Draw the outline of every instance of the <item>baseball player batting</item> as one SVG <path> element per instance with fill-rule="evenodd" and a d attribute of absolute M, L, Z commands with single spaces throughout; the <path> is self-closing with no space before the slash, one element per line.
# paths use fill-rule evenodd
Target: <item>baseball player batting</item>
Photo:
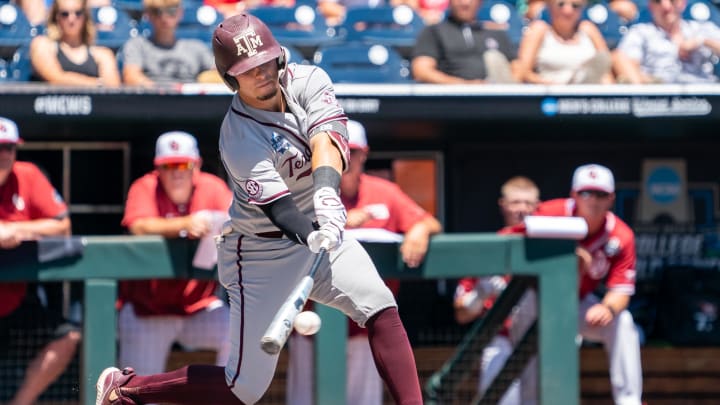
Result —
<path fill-rule="evenodd" d="M 259 346 L 262 335 L 286 298 L 306 274 L 321 247 L 327 247 L 328 253 L 315 274 L 310 299 L 339 309 L 361 326 L 367 327 L 375 362 L 396 403 L 406 405 L 423 403 L 412 351 L 393 296 L 381 279 L 369 256 L 357 241 L 343 238 L 346 213 L 337 192 L 342 172 L 347 165 L 348 151 L 344 112 L 336 100 L 332 83 L 324 71 L 314 66 L 287 64 L 284 52 L 265 24 L 250 14 L 244 13 L 228 18 L 217 27 L 213 35 L 213 47 L 217 69 L 228 86 L 236 92 L 221 127 L 219 146 L 222 160 L 232 184 L 234 199 L 230 211 L 231 218 L 218 242 L 218 269 L 220 281 L 229 290 L 231 351 L 226 367 L 192 365 L 168 373 L 145 376 L 136 375 L 130 367 L 120 370 L 114 367 L 104 370 L 97 382 L 97 404 L 139 404 L 152 403 L 205 404 L 211 397 L 214 404 L 253 404 L 261 398 L 272 381 L 279 354 L 268 354 Z"/>

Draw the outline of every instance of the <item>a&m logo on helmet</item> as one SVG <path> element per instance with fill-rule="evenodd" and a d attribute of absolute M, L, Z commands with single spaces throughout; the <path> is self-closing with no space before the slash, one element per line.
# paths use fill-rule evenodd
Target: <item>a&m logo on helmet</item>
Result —
<path fill-rule="evenodd" d="M 263 45 L 262 38 L 257 34 L 253 28 L 251 28 L 242 32 L 233 38 L 233 40 L 237 47 L 237 55 L 239 56 L 245 53 L 248 56 L 252 56 L 258 53 L 257 48 Z"/>

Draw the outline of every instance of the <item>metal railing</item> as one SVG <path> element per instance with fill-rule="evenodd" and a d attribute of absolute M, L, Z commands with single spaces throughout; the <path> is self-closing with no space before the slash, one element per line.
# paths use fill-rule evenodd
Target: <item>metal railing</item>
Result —
<path fill-rule="evenodd" d="M 539 301 L 538 338 L 540 404 L 579 404 L 579 368 L 578 349 L 575 343 L 578 305 L 576 261 L 573 241 L 527 239 L 517 236 L 470 234 L 445 234 L 434 236 L 424 263 L 418 269 L 409 269 L 403 263 L 396 243 L 363 243 L 384 277 L 411 279 L 436 279 L 511 273 L 537 276 Z M 81 404 L 94 404 L 94 383 L 101 370 L 116 362 L 116 315 L 117 280 L 155 278 L 207 278 L 215 276 L 213 272 L 191 267 L 196 244 L 186 240 L 168 240 L 155 236 L 93 236 L 73 238 L 83 243 L 82 255 L 41 262 L 38 258 L 38 243 L 26 243 L 13 250 L 0 251 L 0 281 L 83 281 L 85 293 L 82 359 Z M 321 405 L 337 405 L 345 393 L 345 342 L 346 320 L 338 311 L 318 305 L 315 309 L 323 319 L 323 327 L 316 338 L 316 404 Z"/>

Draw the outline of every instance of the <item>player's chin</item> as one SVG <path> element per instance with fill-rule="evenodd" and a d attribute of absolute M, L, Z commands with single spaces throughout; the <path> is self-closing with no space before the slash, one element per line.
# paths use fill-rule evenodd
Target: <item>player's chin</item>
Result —
<path fill-rule="evenodd" d="M 276 96 L 277 92 L 278 91 L 277 86 L 273 85 L 270 85 L 272 86 L 260 88 L 258 92 L 257 99 L 261 101 L 266 101 L 271 99 Z"/>

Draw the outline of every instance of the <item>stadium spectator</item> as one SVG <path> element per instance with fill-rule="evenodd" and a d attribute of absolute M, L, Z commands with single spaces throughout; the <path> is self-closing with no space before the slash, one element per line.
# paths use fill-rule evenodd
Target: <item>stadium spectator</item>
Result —
<path fill-rule="evenodd" d="M 550 18 L 548 22 L 539 19 L 531 22 L 520 43 L 517 62 L 515 66 L 517 76 L 526 83 L 549 84 L 612 83 L 611 60 L 608 47 L 601 33 L 595 24 L 581 17 L 586 4 L 586 0 L 548 0 L 547 7 Z"/>
<path fill-rule="evenodd" d="M 296 3 L 295 0 L 204 0 L 202 4 L 208 5 L 214 8 L 223 15 L 224 19 L 244 11 L 260 7 L 294 7 Z"/>
<path fill-rule="evenodd" d="M 379 230 L 372 236 L 373 240 L 382 240 L 387 231 L 405 235 L 399 249 L 404 261 L 410 269 L 419 266 L 426 254 L 431 236 L 442 231 L 441 224 L 400 189 L 398 185 L 384 179 L 364 173 L 364 168 L 369 152 L 365 129 L 360 122 L 348 120 L 347 125 L 351 157 L 348 170 L 341 176 L 341 200 L 347 211 L 346 235 L 351 236 L 354 229 Z M 383 401 L 383 383 L 374 364 L 366 329 L 358 327 L 354 322 L 348 322 L 346 405 L 381 405 Z M 293 333 L 291 337 L 288 373 L 287 405 L 313 405 L 313 374 L 314 354 L 312 338 Z M 400 286 L 398 280 L 385 280 L 389 287 L 396 295 Z"/>
<path fill-rule="evenodd" d="M 110 48 L 94 45 L 96 31 L 85 0 L 56 0 L 51 5 L 47 21 L 47 35 L 37 35 L 32 41 L 30 47 L 30 56 L 33 72 L 31 80 L 42 81 L 57 85 L 100 87 L 117 87 L 121 85 L 116 57 Z"/>
<path fill-rule="evenodd" d="M 619 15 L 622 20 L 626 23 L 631 23 L 636 20 L 639 14 L 638 3 L 632 0 L 609 0 L 608 7 L 617 14 Z"/>
<path fill-rule="evenodd" d="M 333 26 L 339 25 L 344 21 L 347 9 L 354 7 L 372 7 L 383 6 L 389 4 L 386 0 L 317 0 L 317 9 L 324 17 L 328 25 Z"/>
<path fill-rule="evenodd" d="M 530 21 L 540 18 L 541 13 L 545 9 L 546 5 L 546 0 L 527 0 L 524 5 L 524 18 Z"/>
<path fill-rule="evenodd" d="M 144 12 L 152 27 L 152 33 L 150 37 L 139 36 L 129 39 L 122 48 L 123 64 L 123 79 L 125 84 L 135 86 L 152 87 L 163 84 L 168 85 L 177 83 L 200 82 L 222 82 L 215 70 L 213 55 L 208 45 L 197 39 L 181 38 L 176 37 L 177 27 L 182 18 L 183 8 L 181 0 L 143 0 Z"/>
<path fill-rule="evenodd" d="M 449 84 L 486 83 L 505 83 L 514 82 L 509 61 L 515 59 L 515 51 L 510 40 L 504 31 L 484 29 L 481 23 L 476 20 L 482 0 L 449 0 L 449 15 L 444 21 L 425 27 L 418 37 L 413 52 L 411 67 L 413 77 L 417 82 Z"/>
<path fill-rule="evenodd" d="M 65 321 L 61 316 L 41 304 L 39 298 L 26 283 L 0 283 L 0 336 L 1 358 L 18 351 L 28 352 L 28 345 L 39 352 L 25 370 L 24 379 L 8 405 L 32 405 L 48 386 L 62 374 L 73 358 L 81 335 L 79 329 Z M 17 145 L 22 143 L 15 123 L 5 118 L 0 118 L 0 249 L 13 249 L 25 241 L 54 236 L 66 236 L 70 234 L 71 224 L 67 206 L 42 172 L 33 163 L 16 161 Z M 53 336 L 49 337 L 42 335 L 38 341 L 38 330 L 50 330 Z"/>
<path fill-rule="evenodd" d="M 411 8 L 422 18 L 424 23 L 427 25 L 435 24 L 443 20 L 449 4 L 449 0 L 390 0 L 390 5 L 394 7 L 401 5 L 405 5 Z"/>
<path fill-rule="evenodd" d="M 484 349 L 482 354 L 479 386 L 479 390 L 484 393 L 502 369 L 513 348 L 523 336 L 536 317 L 535 291 L 527 291 L 513 310 L 511 315 L 501 330 Z M 485 277 L 468 277 L 460 280 L 455 293 L 454 307 L 456 320 L 461 324 L 469 323 L 482 316 L 493 304 L 498 296 L 506 287 L 509 276 L 496 275 Z M 509 228 L 523 223 L 524 217 L 532 213 L 538 207 L 540 192 L 533 180 L 523 176 L 515 176 L 506 181 L 501 188 L 501 196 L 498 203 L 505 227 L 500 233 L 507 233 Z M 514 381 L 498 403 L 502 405 L 519 404 L 527 405 L 537 403 L 537 376 L 536 359 L 534 355 L 529 361 L 519 380 Z"/>
<path fill-rule="evenodd" d="M 45 24 L 47 17 L 47 3 L 43 0 L 15 0 L 14 3 L 19 6 L 27 18 L 30 23 L 35 26 Z"/>
<path fill-rule="evenodd" d="M 164 373 L 168 355 L 174 341 L 188 348 L 211 349 L 217 351 L 216 364 L 225 365 L 229 354 L 229 341 L 228 336 L 229 314 L 227 305 L 215 295 L 219 284 L 215 281 L 183 280 L 138 280 L 119 283 L 120 312 L 119 317 L 119 361 L 122 366 L 132 365 L 139 373 Z M 162 134 L 157 140 L 154 164 L 156 169 L 135 181 L 129 189 L 124 217 L 121 223 L 134 235 L 161 235 L 168 238 L 186 237 L 193 239 L 212 236 L 214 215 L 225 216 L 233 196 L 222 178 L 200 171 L 201 161 L 195 137 L 185 132 L 173 131 Z"/>
<path fill-rule="evenodd" d="M 449 0 L 419 0 L 418 5 L 418 12 L 423 19 L 426 25 L 436 24 L 443 20 L 449 6 Z"/>
<path fill-rule="evenodd" d="M 720 53 L 720 28 L 710 21 L 703 22 L 684 20 L 682 16 L 687 4 L 685 0 L 650 0 L 647 5 L 652 17 L 652 22 L 639 23 L 632 25 L 623 37 L 613 55 L 613 64 L 619 82 L 636 84 L 659 83 L 707 83 L 716 82 L 717 78 L 713 73 L 713 58 Z"/>

